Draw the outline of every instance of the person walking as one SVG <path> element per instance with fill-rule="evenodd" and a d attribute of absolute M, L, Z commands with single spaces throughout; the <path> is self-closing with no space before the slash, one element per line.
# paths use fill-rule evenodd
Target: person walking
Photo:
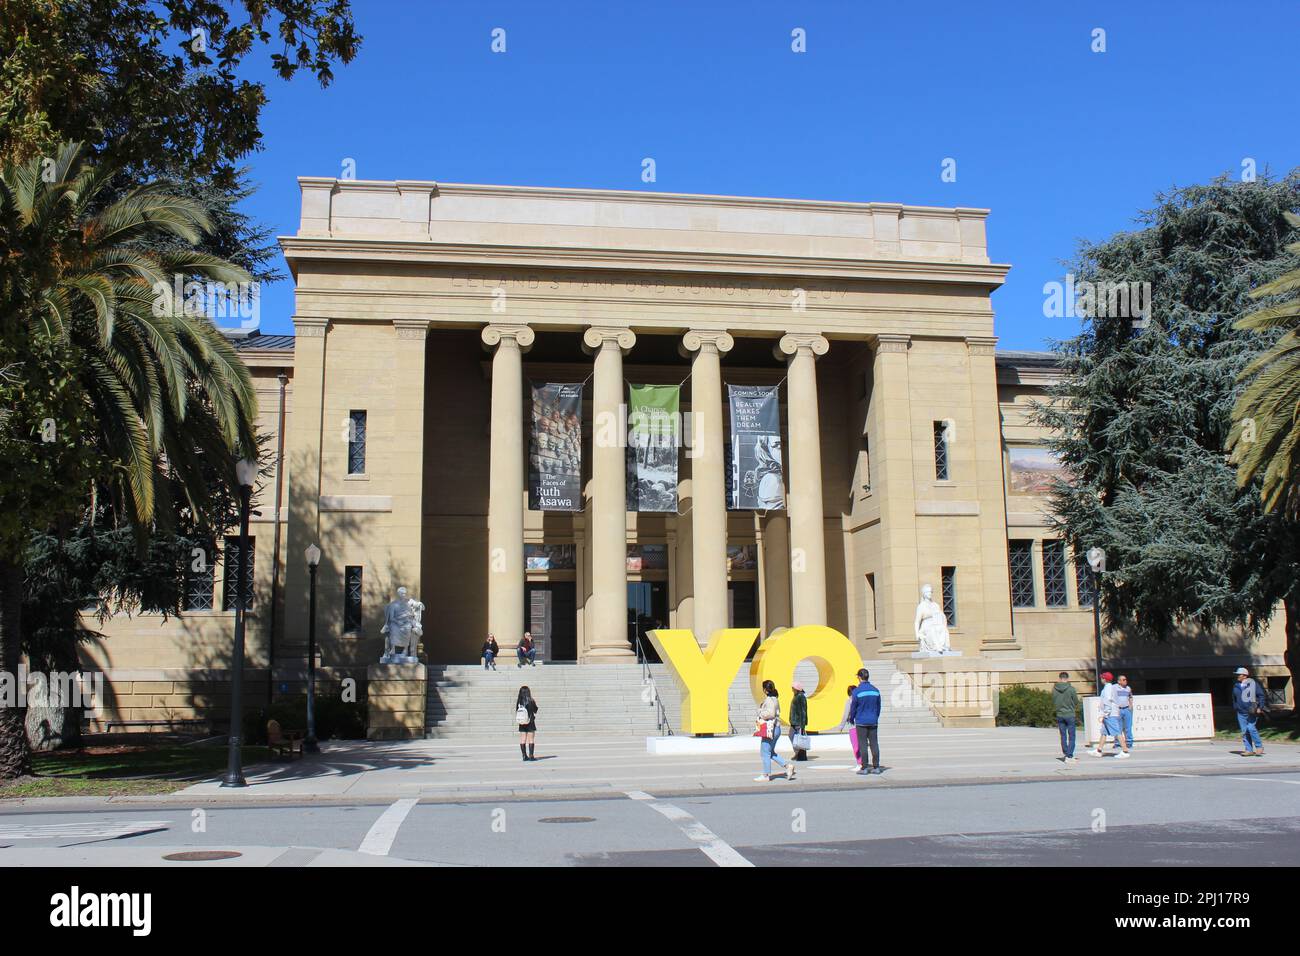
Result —
<path fill-rule="evenodd" d="M 869 680 L 869 671 L 862 667 L 857 673 L 859 684 L 854 690 L 850 712 L 850 717 L 856 728 L 861 757 L 859 774 L 881 774 L 878 734 L 878 727 L 882 701 L 880 692 Z M 866 766 L 868 749 L 871 757 L 871 767 Z"/>
<path fill-rule="evenodd" d="M 854 757 L 854 770 L 861 770 L 861 762 L 859 740 L 856 725 L 851 722 L 851 715 L 854 699 L 854 695 L 857 688 L 856 685 L 849 685 L 847 689 L 847 698 L 841 721 L 837 729 L 842 732 L 847 724 L 849 737 Z"/>
<path fill-rule="evenodd" d="M 1133 727 L 1133 694 L 1126 675 L 1120 674 L 1117 679 L 1116 696 L 1120 728 L 1125 744 L 1125 752 L 1131 752 L 1134 746 Z"/>
<path fill-rule="evenodd" d="M 520 735 L 520 748 L 522 757 L 525 762 L 536 760 L 535 753 L 536 715 L 539 708 L 532 696 L 530 689 L 527 685 L 522 685 L 518 691 L 516 703 L 516 719 Z"/>
<path fill-rule="evenodd" d="M 1074 755 L 1076 746 L 1077 714 L 1079 703 L 1079 696 L 1076 690 L 1068 680 L 1069 674 L 1063 671 L 1058 674 L 1059 681 L 1054 685 L 1052 692 L 1052 700 L 1057 722 L 1064 762 L 1074 763 L 1078 760 Z"/>
<path fill-rule="evenodd" d="M 1269 709 L 1265 692 L 1259 681 L 1251 677 L 1247 668 L 1240 667 L 1235 670 L 1236 682 L 1232 691 L 1233 705 L 1242 734 L 1242 739 L 1245 750 L 1244 756 L 1264 756 L 1264 747 L 1257 726 L 1258 717 Z"/>
<path fill-rule="evenodd" d="M 536 666 L 536 657 L 537 651 L 530 632 L 526 632 L 517 647 L 517 654 L 518 668 L 522 668 L 526 664 L 530 666 Z"/>
<path fill-rule="evenodd" d="M 790 726 L 789 731 L 790 740 L 793 750 L 792 761 L 807 760 L 807 752 L 795 746 L 795 738 L 804 734 L 806 729 L 808 718 L 807 700 L 803 686 L 800 682 L 796 681 L 792 683 L 793 695 L 789 711 Z"/>
<path fill-rule="evenodd" d="M 493 634 L 489 634 L 482 648 L 482 655 L 484 663 L 484 669 L 496 670 L 495 659 L 499 653 L 499 646 Z"/>
<path fill-rule="evenodd" d="M 1129 754 L 1122 734 L 1114 675 L 1110 672 L 1105 672 L 1101 675 L 1103 688 L 1099 697 L 1099 714 L 1102 721 L 1102 725 L 1097 746 L 1090 752 L 1096 757 L 1104 756 L 1102 748 L 1109 739 L 1123 751 L 1113 755 L 1118 759 L 1127 758 Z"/>
<path fill-rule="evenodd" d="M 764 698 L 758 709 L 756 720 L 757 729 L 755 735 L 760 737 L 760 751 L 763 769 L 762 775 L 754 778 L 756 782 L 770 782 L 773 761 L 785 769 L 787 780 L 795 779 L 795 771 L 792 760 L 789 764 L 775 752 L 776 743 L 780 737 L 780 713 L 778 692 L 773 681 L 767 680 L 762 683 Z"/>

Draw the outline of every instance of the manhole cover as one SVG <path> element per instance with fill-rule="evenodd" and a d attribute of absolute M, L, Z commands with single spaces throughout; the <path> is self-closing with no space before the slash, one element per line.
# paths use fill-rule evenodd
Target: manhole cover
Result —
<path fill-rule="evenodd" d="M 557 817 L 540 818 L 538 822 L 543 823 L 553 823 L 562 824 L 595 822 L 596 818 L 585 816 L 561 816 Z"/>
<path fill-rule="evenodd" d="M 231 859 L 242 856 L 241 852 L 233 851 L 208 850 L 206 851 L 186 851 L 166 855 L 162 858 L 167 861 L 188 862 L 204 862 Z"/>

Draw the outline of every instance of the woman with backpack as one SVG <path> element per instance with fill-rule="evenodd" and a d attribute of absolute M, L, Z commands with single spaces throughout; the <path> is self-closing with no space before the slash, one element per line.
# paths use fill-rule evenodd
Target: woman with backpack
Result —
<path fill-rule="evenodd" d="M 536 726 L 535 716 L 539 708 L 532 696 L 528 685 L 520 686 L 516 702 L 516 720 L 520 734 L 520 748 L 522 757 L 525 762 L 536 760 L 534 753 Z"/>
<path fill-rule="evenodd" d="M 786 770 L 787 780 L 793 780 L 796 775 L 792 760 L 789 764 L 775 752 L 775 746 L 780 737 L 780 716 L 778 692 L 772 680 L 765 680 L 762 685 L 765 696 L 758 709 L 756 721 L 757 729 L 754 735 L 760 737 L 760 750 L 764 772 L 755 778 L 755 782 L 766 782 L 771 780 L 771 766 L 774 761 Z"/>

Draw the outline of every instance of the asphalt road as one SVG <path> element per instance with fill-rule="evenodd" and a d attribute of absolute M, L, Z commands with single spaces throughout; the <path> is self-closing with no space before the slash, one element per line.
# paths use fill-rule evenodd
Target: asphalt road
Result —
<path fill-rule="evenodd" d="M 669 865 L 673 866 L 1010 865 L 1114 866 L 1300 865 L 1300 772 L 1264 772 L 872 788 L 872 777 L 853 790 L 810 788 L 665 796 L 635 790 L 602 798 L 421 802 L 416 798 L 349 805 L 295 802 L 269 806 L 186 806 L 168 802 L 61 809 L 6 807 L 0 814 L 0 865 L 158 865 L 164 855 L 187 850 L 227 850 L 241 854 L 225 861 L 174 864 L 186 866 L 416 865 L 491 866 Z"/>

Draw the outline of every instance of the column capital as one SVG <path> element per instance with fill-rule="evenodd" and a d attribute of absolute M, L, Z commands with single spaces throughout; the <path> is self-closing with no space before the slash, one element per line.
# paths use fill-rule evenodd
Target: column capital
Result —
<path fill-rule="evenodd" d="M 534 342 L 535 334 L 531 327 L 523 324 L 499 324 L 485 326 L 481 333 L 481 339 L 485 347 L 493 349 L 500 345 L 503 341 L 512 342 L 522 351 L 526 351 Z"/>
<path fill-rule="evenodd" d="M 965 340 L 970 354 L 974 355 L 991 356 L 995 354 L 995 348 L 997 341 L 997 336 L 968 336 Z"/>
<path fill-rule="evenodd" d="M 682 353 L 698 352 L 711 347 L 720 355 L 729 352 L 734 346 L 734 339 L 728 332 L 720 330 L 703 330 L 691 329 L 684 334 L 680 346 Z"/>
<path fill-rule="evenodd" d="M 809 333 L 799 332 L 785 334 L 778 342 L 774 352 L 778 358 L 795 357 L 801 350 L 808 350 L 814 358 L 827 354 L 829 350 L 829 341 L 819 333 Z"/>
<path fill-rule="evenodd" d="M 394 319 L 393 324 L 398 339 L 423 341 L 426 337 L 431 323 L 430 319 Z"/>
<path fill-rule="evenodd" d="M 330 325 L 330 320 L 325 318 L 294 317 L 293 321 L 295 329 L 295 335 L 307 338 L 324 338 Z"/>
<path fill-rule="evenodd" d="M 906 334 L 890 333 L 881 333 L 876 336 L 876 353 L 906 353 L 910 346 L 911 336 Z"/>
<path fill-rule="evenodd" d="M 634 345 L 636 340 L 635 334 L 631 329 L 614 327 L 594 326 L 587 328 L 583 335 L 584 348 L 590 352 L 599 350 L 607 346 L 616 347 L 626 354 Z"/>

